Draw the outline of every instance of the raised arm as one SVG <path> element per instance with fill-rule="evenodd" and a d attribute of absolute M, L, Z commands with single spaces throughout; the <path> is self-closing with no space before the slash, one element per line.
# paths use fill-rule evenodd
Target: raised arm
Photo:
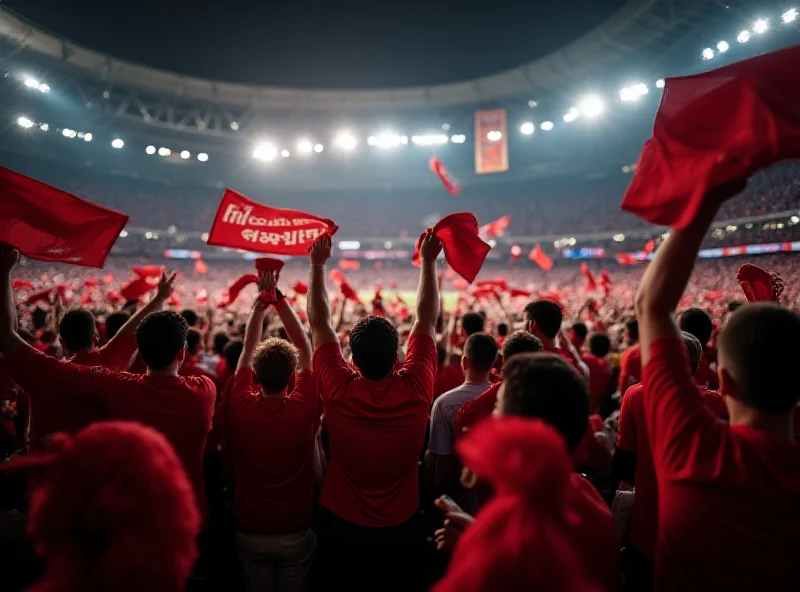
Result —
<path fill-rule="evenodd" d="M 420 269 L 420 280 L 417 294 L 416 319 L 411 331 L 411 335 L 429 335 L 435 340 L 435 330 L 436 322 L 439 312 L 439 295 L 438 280 L 436 270 L 436 260 L 443 247 L 441 240 L 434 234 L 429 231 L 423 239 L 420 249 L 421 262 Z"/>
<path fill-rule="evenodd" d="M 252 368 L 252 360 L 255 349 L 261 341 L 262 335 L 263 323 L 268 305 L 257 297 L 247 323 L 244 338 L 243 349 L 236 368 L 237 372 L 243 368 Z M 274 289 L 275 285 L 274 272 L 270 271 L 259 276 L 258 286 L 259 294 L 267 290 Z"/>
<path fill-rule="evenodd" d="M 18 348 L 27 345 L 19 336 L 16 331 L 17 326 L 16 311 L 13 299 L 13 292 L 11 286 L 11 272 L 19 259 L 19 252 L 13 247 L 5 243 L 0 243 L 0 350 L 7 361 Z"/>
<path fill-rule="evenodd" d="M 173 292 L 177 272 L 174 272 L 168 276 L 164 273 L 161 278 L 158 287 L 156 295 L 143 307 L 137 310 L 130 318 L 109 341 L 106 347 L 113 345 L 115 343 L 135 334 L 136 330 L 141 322 L 151 313 L 161 310 L 163 306 L 169 298 Z"/>
<path fill-rule="evenodd" d="M 280 298 L 276 306 L 277 311 L 286 331 L 290 341 L 294 344 L 298 351 L 298 370 L 303 371 L 311 368 L 312 358 L 312 347 L 302 323 L 292 306 L 285 298 Z"/>
<path fill-rule="evenodd" d="M 311 267 L 310 271 L 309 288 L 307 299 L 307 311 L 312 332 L 313 346 L 315 350 L 327 343 L 334 341 L 338 341 L 338 337 L 333 327 L 331 319 L 331 310 L 326 282 L 326 264 L 331 254 L 331 236 L 324 236 L 315 242 L 310 251 L 310 261 Z"/>

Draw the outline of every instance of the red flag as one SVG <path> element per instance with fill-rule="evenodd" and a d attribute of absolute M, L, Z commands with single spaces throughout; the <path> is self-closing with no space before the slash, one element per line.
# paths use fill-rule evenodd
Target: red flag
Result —
<path fill-rule="evenodd" d="M 124 284 L 120 290 L 120 295 L 127 301 L 138 300 L 148 292 L 156 288 L 159 282 L 152 283 L 151 278 L 156 276 L 152 276 L 150 277 L 139 277 Z"/>
<path fill-rule="evenodd" d="M 46 289 L 33 294 L 28 297 L 24 302 L 25 305 L 29 305 L 41 301 L 49 301 L 52 289 Z"/>
<path fill-rule="evenodd" d="M 737 273 L 737 281 L 739 282 L 748 302 L 779 302 L 779 300 L 784 288 L 783 281 L 777 273 L 773 272 L 769 272 L 757 266 L 750 264 L 744 264 L 739 269 Z"/>
<path fill-rule="evenodd" d="M 107 285 L 113 283 L 115 277 L 111 274 L 106 274 L 102 279 L 103 283 Z"/>
<path fill-rule="evenodd" d="M 195 269 L 196 273 L 201 274 L 208 274 L 209 269 L 206 263 L 201 259 L 197 259 L 195 262 Z"/>
<path fill-rule="evenodd" d="M 461 278 L 455 278 L 452 283 L 454 288 L 458 289 L 459 290 L 463 290 L 467 288 L 469 284 L 465 279 Z"/>
<path fill-rule="evenodd" d="M 351 287 L 349 283 L 343 282 L 340 287 L 340 289 L 344 297 L 353 301 L 357 303 L 362 303 L 356 291 Z"/>
<path fill-rule="evenodd" d="M 452 195 L 458 194 L 461 188 L 459 183 L 455 178 L 451 176 L 449 172 L 441 161 L 434 155 L 430 157 L 429 165 L 431 169 L 439 178 L 447 191 Z"/>
<path fill-rule="evenodd" d="M 497 280 L 486 280 L 475 283 L 475 287 L 479 289 L 488 288 L 497 288 L 501 290 L 507 290 L 507 284 L 505 279 L 499 279 Z"/>
<path fill-rule="evenodd" d="M 622 208 L 652 223 L 684 228 L 696 217 L 705 196 L 711 189 L 744 179 L 760 169 L 779 161 L 800 157 L 800 78 L 796 74 L 800 60 L 800 45 L 734 63 L 712 71 L 690 76 L 667 79 L 660 107 L 655 119 L 652 138 L 646 142 L 630 186 L 623 199 Z"/>
<path fill-rule="evenodd" d="M 310 214 L 294 210 L 276 208 L 255 202 L 234 191 L 227 189 L 224 194 L 206 243 L 210 245 L 230 247 L 250 251 L 283 255 L 305 255 L 316 240 L 325 235 L 332 235 L 339 229 L 333 221 Z"/>
<path fill-rule="evenodd" d="M 346 271 L 359 270 L 361 266 L 360 267 L 360 262 L 352 260 L 340 259 L 338 263 L 339 268 Z"/>
<path fill-rule="evenodd" d="M 29 280 L 21 279 L 14 279 L 12 282 L 12 290 L 16 290 L 24 288 L 27 289 L 33 289 L 33 284 Z"/>
<path fill-rule="evenodd" d="M 551 258 L 546 255 L 542 250 L 539 244 L 536 244 L 532 251 L 529 254 L 529 259 L 537 264 L 541 268 L 546 271 L 550 270 L 553 266 L 553 262 Z"/>
<path fill-rule="evenodd" d="M 617 253 L 617 260 L 619 264 L 626 265 L 635 265 L 639 262 L 635 256 L 629 253 Z"/>
<path fill-rule="evenodd" d="M 596 282 L 587 264 L 583 263 L 581 266 L 581 272 L 585 277 L 587 281 L 587 289 L 591 291 L 596 288 Z"/>
<path fill-rule="evenodd" d="M 344 275 L 340 270 L 336 269 L 332 269 L 329 273 L 329 279 L 340 285 L 346 282 L 346 279 Z"/>
<path fill-rule="evenodd" d="M 722 298 L 724 294 L 721 290 L 713 290 L 707 292 L 704 296 L 704 300 L 713 301 Z"/>
<path fill-rule="evenodd" d="M 173 294 L 167 299 L 166 303 L 169 307 L 170 306 L 177 308 L 181 308 L 182 306 L 181 302 L 175 294 Z"/>
<path fill-rule="evenodd" d="M 102 268 L 109 252 L 130 216 L 100 206 L 0 166 L 0 242 L 10 243 L 26 256 L 37 260 L 60 262 L 89 267 Z"/>
<path fill-rule="evenodd" d="M 517 297 L 521 297 L 528 298 L 533 294 L 529 291 L 518 289 L 508 289 L 508 293 L 512 298 Z"/>
<path fill-rule="evenodd" d="M 122 295 L 117 291 L 113 290 L 109 290 L 106 295 L 106 297 L 112 304 L 116 304 L 124 301 Z"/>
<path fill-rule="evenodd" d="M 239 278 L 228 288 L 228 298 L 221 303 L 222 307 L 228 306 L 236 300 L 240 292 L 247 286 L 258 282 L 258 277 L 254 274 L 245 274 Z"/>
<path fill-rule="evenodd" d="M 510 263 L 517 263 L 520 259 L 522 251 L 521 247 L 518 245 L 512 245 L 510 252 Z"/>
<path fill-rule="evenodd" d="M 454 271 L 471 283 L 478 273 L 491 247 L 479 238 L 477 220 L 472 213 L 455 213 L 447 216 L 439 221 L 433 228 L 433 233 L 443 241 L 445 258 Z M 420 264 L 420 246 L 426 233 L 422 233 L 417 243 L 412 261 L 416 265 Z"/>
<path fill-rule="evenodd" d="M 479 232 L 482 237 L 491 238 L 502 236 L 505 232 L 512 220 L 511 216 L 504 216 L 481 227 Z"/>
<path fill-rule="evenodd" d="M 255 260 L 255 266 L 259 274 L 268 271 L 274 271 L 276 281 L 279 279 L 280 273 L 284 265 L 284 261 L 279 259 L 263 257 L 265 258 L 259 258 Z"/>
<path fill-rule="evenodd" d="M 140 278 L 153 277 L 161 277 L 165 270 L 164 266 L 160 266 L 151 264 L 132 268 L 131 270 L 134 274 Z"/>
<path fill-rule="evenodd" d="M 304 295 L 308 294 L 308 285 L 300 281 L 296 281 L 292 287 L 294 292 L 299 295 Z"/>
<path fill-rule="evenodd" d="M 655 251 L 655 247 L 656 245 L 654 240 L 649 240 L 645 245 L 645 252 L 649 254 Z"/>
<path fill-rule="evenodd" d="M 499 300 L 498 293 L 494 287 L 488 287 L 484 288 L 480 288 L 473 291 L 471 295 L 475 298 L 479 299 L 482 298 L 490 298 L 494 299 Z"/>

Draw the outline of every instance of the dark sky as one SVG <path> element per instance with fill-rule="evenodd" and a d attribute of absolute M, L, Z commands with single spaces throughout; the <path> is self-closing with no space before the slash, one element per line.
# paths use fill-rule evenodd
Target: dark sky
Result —
<path fill-rule="evenodd" d="M 4 4 L 40 26 L 84 46 L 142 64 L 191 75 L 220 80 L 311 88 L 382 88 L 451 82 L 488 74 L 519 65 L 547 53 L 589 31 L 623 5 L 625 0 L 450 0 L 363 1 L 359 0 L 287 0 L 280 2 L 261 0 L 141 0 L 134 2 L 119 0 L 4 0 Z"/>

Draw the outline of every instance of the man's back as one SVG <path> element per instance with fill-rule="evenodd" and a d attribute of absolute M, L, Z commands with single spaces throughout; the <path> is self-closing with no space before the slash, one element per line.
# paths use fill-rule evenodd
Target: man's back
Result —
<path fill-rule="evenodd" d="M 419 503 L 417 462 L 422 448 L 437 366 L 437 356 L 433 339 L 426 335 L 413 335 L 409 340 L 407 357 L 401 369 L 382 381 L 368 381 L 352 370 L 344 360 L 338 342 L 330 342 L 318 347 L 314 354 L 314 369 L 324 406 L 324 414 L 330 438 L 331 458 L 320 501 L 326 508 L 347 521 L 364 526 L 386 527 L 399 525 L 407 520 L 416 512 Z"/>

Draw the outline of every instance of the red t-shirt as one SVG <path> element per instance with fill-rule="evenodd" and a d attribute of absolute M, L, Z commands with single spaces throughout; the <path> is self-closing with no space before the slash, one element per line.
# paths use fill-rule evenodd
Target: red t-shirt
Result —
<path fill-rule="evenodd" d="M 325 343 L 314 352 L 313 366 L 324 408 L 325 419 L 330 441 L 330 461 L 320 500 L 322 505 L 344 520 L 364 526 L 375 527 L 397 526 L 411 518 L 419 507 L 417 460 L 423 447 L 438 362 L 434 340 L 428 335 L 412 335 L 408 342 L 407 356 L 401 369 L 384 381 L 369 381 L 347 366 L 337 342 Z"/>
<path fill-rule="evenodd" d="M 640 346 L 636 344 L 623 352 L 620 359 L 620 366 L 619 389 L 620 393 L 625 393 L 629 387 L 637 383 L 641 382 L 641 357 Z"/>
<path fill-rule="evenodd" d="M 454 432 L 456 439 L 464 435 L 465 432 L 471 429 L 481 421 L 492 416 L 497 400 L 497 395 L 502 382 L 497 382 L 473 400 L 466 402 L 457 413 L 455 421 Z"/>
<path fill-rule="evenodd" d="M 800 445 L 744 425 L 730 426 L 718 420 L 700 399 L 682 340 L 678 337 L 656 340 L 650 345 L 651 359 L 643 371 L 643 408 L 659 490 L 659 515 L 655 565 L 657 590 L 790 590 L 797 588 L 797 558 L 800 554 L 800 503 Z"/>
<path fill-rule="evenodd" d="M 128 336 L 119 336 L 102 347 L 88 352 L 81 352 L 74 355 L 70 360 L 73 363 L 89 366 L 101 366 L 107 368 L 121 370 L 126 370 L 137 348 L 135 336 L 130 335 Z"/>
<path fill-rule="evenodd" d="M 582 356 L 582 360 L 588 367 L 590 372 L 589 379 L 589 388 L 591 400 L 591 406 L 590 413 L 595 413 L 597 412 L 604 397 L 611 375 L 611 370 L 609 361 L 604 358 L 600 358 L 592 354 L 586 354 Z"/>
<path fill-rule="evenodd" d="M 52 403 L 61 399 L 84 401 L 100 408 L 110 419 L 136 421 L 159 430 L 172 445 L 193 484 L 198 506 L 203 516 L 207 516 L 202 460 L 207 435 L 210 429 L 215 397 L 215 387 L 210 379 L 203 377 L 153 377 L 64 362 L 40 353 L 27 345 L 17 349 L 8 364 L 10 376 L 29 393 L 34 416 L 38 409 L 49 409 Z M 54 385 L 58 385 L 57 393 L 53 397 Z"/>
<path fill-rule="evenodd" d="M 310 369 L 299 373 L 293 390 L 283 398 L 263 397 L 253 370 L 246 368 L 237 372 L 225 402 L 225 417 L 214 425 L 228 423 L 228 428 L 222 427 L 221 439 L 233 466 L 236 483 L 233 509 L 240 530 L 253 534 L 275 534 L 293 532 L 310 527 L 313 504 L 315 427 L 320 411 L 315 379 Z"/>
<path fill-rule="evenodd" d="M 445 366 L 439 367 L 436 378 L 433 391 L 433 399 L 437 398 L 443 394 L 450 391 L 464 383 L 464 372 L 459 364 L 451 364 Z"/>

